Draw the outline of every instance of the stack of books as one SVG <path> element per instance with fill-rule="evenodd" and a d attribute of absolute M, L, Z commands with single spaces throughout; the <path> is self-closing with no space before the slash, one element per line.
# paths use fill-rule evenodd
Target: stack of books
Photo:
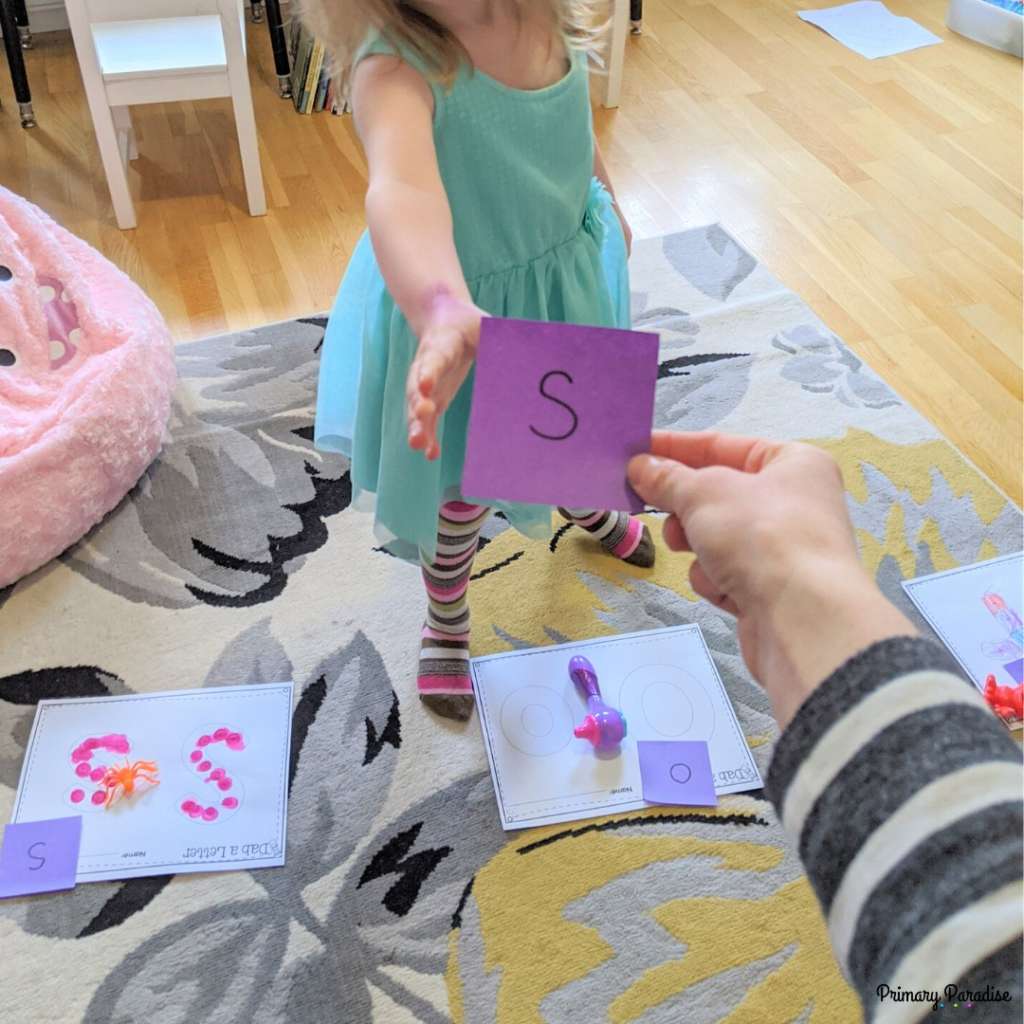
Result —
<path fill-rule="evenodd" d="M 341 114 L 349 111 L 344 97 L 340 95 L 336 78 L 330 74 L 324 44 L 319 40 L 296 18 L 292 23 L 290 38 L 291 78 L 291 91 L 295 110 L 304 115 L 326 110 L 334 114 Z"/>

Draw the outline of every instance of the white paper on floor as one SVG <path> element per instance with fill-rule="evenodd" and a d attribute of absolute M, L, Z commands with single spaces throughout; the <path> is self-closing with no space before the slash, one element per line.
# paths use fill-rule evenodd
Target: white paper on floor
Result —
<path fill-rule="evenodd" d="M 822 29 L 848 48 L 869 59 L 890 56 L 943 41 L 910 18 L 896 16 L 877 0 L 859 0 L 835 7 L 797 12 L 801 19 Z"/>
<path fill-rule="evenodd" d="M 637 741 L 706 741 L 717 795 L 758 789 L 764 785 L 698 625 L 687 625 L 533 649 L 520 650 L 474 659 L 471 664 L 480 720 L 503 828 L 518 829 L 644 808 Z M 567 673 L 571 657 L 585 656 L 594 666 L 604 701 L 622 712 L 627 722 L 627 734 L 616 756 L 598 756 L 587 740 L 574 738 L 573 729 L 583 721 L 587 706 Z"/>
<path fill-rule="evenodd" d="M 1012 686 L 1024 682 L 1024 626 L 1022 622 L 1024 578 L 1024 555 L 1018 553 L 905 581 L 903 587 L 918 609 L 978 688 L 983 691 L 987 677 L 992 674 L 999 686 Z"/>
<path fill-rule="evenodd" d="M 26 822 L 82 814 L 83 822 L 77 882 L 85 882 L 174 873 L 257 868 L 284 865 L 293 683 L 245 685 L 120 696 L 40 701 L 26 752 L 12 820 Z M 117 787 L 109 807 L 104 801 L 113 778 L 132 781 L 133 793 Z"/>

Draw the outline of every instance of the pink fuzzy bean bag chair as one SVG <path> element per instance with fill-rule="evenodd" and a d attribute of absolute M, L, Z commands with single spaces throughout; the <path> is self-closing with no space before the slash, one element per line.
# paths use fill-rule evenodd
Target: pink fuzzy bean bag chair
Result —
<path fill-rule="evenodd" d="M 160 450 L 176 377 L 169 329 L 153 304 L 127 276 L 24 199 L 0 187 L 0 589 L 50 560 L 82 536 L 123 498 Z"/>

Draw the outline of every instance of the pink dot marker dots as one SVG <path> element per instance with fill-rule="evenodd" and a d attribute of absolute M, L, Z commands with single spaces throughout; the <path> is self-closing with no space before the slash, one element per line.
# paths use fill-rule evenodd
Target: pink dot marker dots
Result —
<path fill-rule="evenodd" d="M 79 747 L 72 753 L 71 758 L 74 763 L 86 761 L 91 757 L 91 752 L 81 747 Z"/>
<path fill-rule="evenodd" d="M 180 808 L 184 813 L 188 814 L 193 806 L 195 806 L 195 802 L 191 800 L 184 800 L 180 806 Z"/>
<path fill-rule="evenodd" d="M 193 764 L 199 762 L 202 758 L 202 752 L 197 749 L 191 752 L 190 756 L 190 760 Z"/>
<path fill-rule="evenodd" d="M 92 750 L 100 745 L 100 740 L 96 738 L 88 738 L 81 745 L 82 749 L 88 750 Z"/>
<path fill-rule="evenodd" d="M 221 727 L 216 730 L 212 735 L 213 741 L 222 741 L 226 740 L 230 732 L 227 728 Z"/>
<path fill-rule="evenodd" d="M 73 803 L 80 803 L 84 799 L 85 793 L 83 789 L 77 788 L 70 792 L 70 798 Z"/>
<path fill-rule="evenodd" d="M 94 768 L 89 775 L 90 779 L 94 782 L 100 782 L 104 777 L 107 771 L 102 767 Z"/>
<path fill-rule="evenodd" d="M 195 818 L 200 816 L 203 810 L 196 804 L 194 802 L 187 812 L 191 818 Z"/>
<path fill-rule="evenodd" d="M 219 789 L 222 791 L 229 791 L 232 787 L 232 780 L 229 778 L 224 778 L 219 780 L 217 784 Z"/>
<path fill-rule="evenodd" d="M 212 766 L 210 760 L 203 760 L 198 766 L 198 770 L 204 772 L 208 771 Z"/>
<path fill-rule="evenodd" d="M 212 738 L 208 735 L 204 735 L 200 736 L 197 742 L 197 747 L 204 747 L 208 745 L 212 742 Z"/>
<path fill-rule="evenodd" d="M 242 735 L 239 733 L 229 733 L 225 741 L 229 749 L 238 751 L 244 749 L 244 744 Z"/>
<path fill-rule="evenodd" d="M 92 794 L 91 800 L 92 804 L 97 806 L 104 803 L 106 799 L 106 795 L 104 791 L 98 790 Z"/>
<path fill-rule="evenodd" d="M 90 768 L 88 764 L 84 762 L 79 762 L 75 769 L 76 775 L 83 778 L 90 775 Z"/>
<path fill-rule="evenodd" d="M 211 772 L 210 779 L 215 781 L 224 777 L 225 776 L 225 772 L 223 768 L 218 768 Z"/>
<path fill-rule="evenodd" d="M 205 821 L 214 821 L 218 816 L 218 811 L 213 807 L 207 807 L 202 812 L 202 816 Z"/>
<path fill-rule="evenodd" d="M 238 802 L 237 798 L 233 797 L 226 797 L 222 802 L 222 806 L 228 809 L 233 809 L 238 806 Z"/>

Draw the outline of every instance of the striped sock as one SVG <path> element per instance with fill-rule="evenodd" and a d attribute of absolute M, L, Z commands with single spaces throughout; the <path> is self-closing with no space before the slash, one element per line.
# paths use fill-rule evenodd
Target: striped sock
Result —
<path fill-rule="evenodd" d="M 421 566 L 428 599 L 427 619 L 423 629 L 417 683 L 420 698 L 431 709 L 442 716 L 459 720 L 467 720 L 474 704 L 469 667 L 469 624 L 468 585 L 481 529 L 491 511 L 488 507 L 448 501 L 439 511 L 437 554 L 432 562 L 421 553 Z"/>
<path fill-rule="evenodd" d="M 605 550 L 626 562 L 644 568 L 653 567 L 655 559 L 655 548 L 648 528 L 636 517 L 624 512 L 613 512 L 559 508 L 559 513 L 566 519 L 587 531 L 597 539 Z"/>

